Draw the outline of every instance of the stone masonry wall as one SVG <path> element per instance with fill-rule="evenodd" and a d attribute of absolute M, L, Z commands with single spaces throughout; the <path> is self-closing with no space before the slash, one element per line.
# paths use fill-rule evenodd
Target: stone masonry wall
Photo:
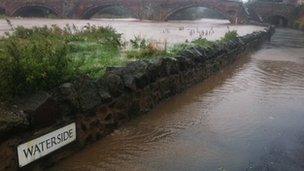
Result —
<path fill-rule="evenodd" d="M 197 48 L 193 48 L 174 58 L 162 58 L 151 61 L 139 61 L 133 62 L 124 67 L 108 68 L 104 77 L 97 80 L 93 80 L 87 77 L 81 77 L 73 82 L 64 84 L 50 92 L 40 92 L 32 96 L 16 102 L 12 109 L 0 111 L 9 113 L 12 117 L 10 121 L 0 122 L 0 170 L 14 170 L 18 169 L 18 161 L 16 149 L 18 145 L 40 136 L 72 122 L 76 122 L 77 132 L 77 140 L 73 143 L 25 167 L 25 169 L 42 168 L 50 166 L 59 160 L 95 141 L 109 134 L 116 128 L 138 115 L 145 113 L 149 111 L 163 100 L 183 91 L 188 87 L 205 79 L 211 75 L 221 70 L 225 66 L 230 64 L 239 57 L 248 53 L 270 38 L 274 32 L 274 28 L 268 27 L 265 31 L 257 32 L 241 37 L 238 40 L 229 42 L 224 45 L 216 45 L 212 48 L 207 49 Z"/>

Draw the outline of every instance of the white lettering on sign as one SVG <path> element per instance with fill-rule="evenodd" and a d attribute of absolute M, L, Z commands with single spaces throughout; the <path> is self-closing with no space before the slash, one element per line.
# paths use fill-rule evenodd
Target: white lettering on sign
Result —
<path fill-rule="evenodd" d="M 47 134 L 35 139 L 20 145 L 17 147 L 19 166 L 22 167 L 46 155 L 70 143 L 76 140 L 76 125 L 77 124 L 73 123 L 64 127 Z"/>

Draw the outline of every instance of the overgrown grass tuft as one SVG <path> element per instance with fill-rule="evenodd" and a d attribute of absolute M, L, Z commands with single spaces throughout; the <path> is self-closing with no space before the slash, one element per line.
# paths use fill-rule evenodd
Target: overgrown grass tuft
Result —
<path fill-rule="evenodd" d="M 145 59 L 154 58 L 162 56 L 167 55 L 167 53 L 165 49 L 161 49 L 158 47 L 157 47 L 155 43 L 147 41 L 146 39 L 142 39 L 138 37 L 134 37 L 136 38 L 130 40 L 131 46 L 131 50 L 130 48 L 127 52 L 126 50 L 126 57 L 129 59 Z"/>
<path fill-rule="evenodd" d="M 126 57 L 129 59 L 148 59 L 155 58 L 163 56 L 165 56 L 167 55 L 166 51 L 155 48 L 151 47 L 153 46 L 148 46 L 147 48 L 141 49 L 135 49 L 135 50 L 133 49 L 126 52 Z"/>
<path fill-rule="evenodd" d="M 221 38 L 221 40 L 219 41 L 224 42 L 232 41 L 238 39 L 239 36 L 236 30 L 232 30 L 234 31 L 230 31 L 225 34 L 223 38 Z"/>
<path fill-rule="evenodd" d="M 173 45 L 171 48 L 170 47 L 167 53 L 170 56 L 174 56 L 179 55 L 183 52 L 193 47 L 208 48 L 212 48 L 212 46 L 216 43 L 211 41 L 210 41 L 204 38 L 199 38 L 189 43 L 182 43 Z M 224 43 L 230 41 L 232 41 L 238 39 L 239 35 L 238 35 L 237 31 L 230 31 L 226 33 L 224 37 L 217 41 L 216 42 L 220 43 Z"/>

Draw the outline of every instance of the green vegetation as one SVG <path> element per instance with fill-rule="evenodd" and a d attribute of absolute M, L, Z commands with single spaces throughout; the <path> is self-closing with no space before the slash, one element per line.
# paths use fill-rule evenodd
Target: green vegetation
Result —
<path fill-rule="evenodd" d="M 299 19 L 295 21 L 293 27 L 296 29 L 300 29 L 304 30 L 304 19 Z"/>
<path fill-rule="evenodd" d="M 230 41 L 235 40 L 238 38 L 238 34 L 236 30 L 232 30 L 234 31 L 230 31 L 226 33 L 224 37 L 222 37 L 220 41 L 222 42 L 226 42 Z"/>
<path fill-rule="evenodd" d="M 292 28 L 304 30 L 304 5 L 301 5 L 297 7 L 294 12 L 294 16 L 297 16 L 298 19 L 294 21 L 292 26 L 294 27 Z"/>
<path fill-rule="evenodd" d="M 56 26 L 48 27 L 36 27 L 29 29 L 23 27 L 11 28 L 15 31 L 6 34 L 6 36 L 0 39 L 0 100 L 7 100 L 30 93 L 42 90 L 49 90 L 65 82 L 71 81 L 80 75 L 88 75 L 93 78 L 101 77 L 107 67 L 116 66 L 121 66 L 130 61 L 145 59 L 152 59 L 163 56 L 174 56 L 194 46 L 198 46 L 204 48 L 210 47 L 215 43 L 204 39 L 198 39 L 189 43 L 178 44 L 168 48 L 160 49 L 153 43 L 146 40 L 136 37 L 129 42 L 131 46 L 127 51 L 125 47 L 127 43 L 122 41 L 122 35 L 118 33 L 111 27 L 97 27 L 88 25 L 80 30 L 73 26 L 67 26 L 63 29 Z M 228 32 L 220 42 L 227 41 L 237 38 L 237 32 Z"/>
<path fill-rule="evenodd" d="M 84 30 L 77 30 L 76 27 L 66 27 L 62 29 L 56 26 L 50 28 L 46 27 L 29 29 L 22 27 L 17 27 L 15 31 L 0 40 L 0 72 L 1 76 L 0 85 L 0 97 L 6 98 L 10 98 L 15 96 L 40 90 L 48 90 L 62 83 L 75 78 L 78 74 L 88 74 L 93 77 L 97 77 L 101 75 L 107 66 L 111 66 L 122 65 L 123 61 L 120 59 L 119 54 L 120 49 L 123 45 L 120 34 L 110 27 L 96 27 L 87 25 Z"/>
<path fill-rule="evenodd" d="M 132 40 L 130 40 L 131 46 L 132 44 L 132 49 L 126 52 L 126 56 L 127 58 L 136 59 L 141 59 L 154 58 L 162 56 L 169 56 L 173 57 L 174 56 L 179 55 L 183 52 L 193 47 L 207 48 L 211 48 L 215 43 L 219 43 L 221 44 L 229 41 L 238 39 L 238 35 L 237 31 L 230 31 L 225 34 L 225 36 L 218 41 L 214 42 L 208 40 L 204 38 L 199 38 L 189 43 L 183 43 L 175 44 L 171 47 L 167 49 L 162 50 L 156 47 L 156 45 L 144 39 L 140 39 L 139 37 L 136 37 Z"/>
<path fill-rule="evenodd" d="M 210 46 L 215 43 L 210 41 L 209 41 L 206 39 L 198 38 L 200 39 L 197 39 L 189 43 L 182 43 L 173 45 L 170 49 L 169 47 L 168 54 L 171 56 L 179 55 L 183 52 L 193 47 L 197 47 L 206 48 L 210 47 Z"/>
<path fill-rule="evenodd" d="M 166 51 L 165 49 L 163 50 L 157 47 L 155 43 L 147 41 L 146 39 L 142 39 L 138 37 L 134 37 L 136 38 L 130 40 L 131 46 L 132 48 L 126 52 L 126 57 L 129 59 L 142 59 L 153 58 L 166 55 Z"/>
<path fill-rule="evenodd" d="M 134 50 L 130 50 L 126 52 L 126 57 L 130 59 L 149 59 L 167 55 L 166 51 L 162 50 L 160 50 L 156 48 L 151 45 L 152 46 L 147 46 L 147 48 Z"/>
<path fill-rule="evenodd" d="M 137 49 L 143 49 L 147 47 L 147 45 L 148 41 L 146 39 L 142 39 L 138 36 L 135 36 L 133 40 L 132 38 L 130 41 L 132 48 Z"/>
<path fill-rule="evenodd" d="M 207 48 L 211 48 L 215 43 L 223 44 L 223 43 L 238 39 L 238 35 L 237 31 L 230 31 L 226 33 L 224 37 L 217 41 L 213 42 L 208 40 L 204 38 L 200 38 L 193 41 L 189 43 L 183 43 L 172 45 L 174 46 L 170 48 L 167 53 L 171 56 L 173 56 L 178 55 L 187 50 L 193 47 Z"/>

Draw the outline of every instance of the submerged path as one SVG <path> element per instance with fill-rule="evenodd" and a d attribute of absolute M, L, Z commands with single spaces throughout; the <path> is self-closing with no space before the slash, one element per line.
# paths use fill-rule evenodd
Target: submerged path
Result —
<path fill-rule="evenodd" d="M 304 34 L 298 31 L 283 29 L 278 29 L 271 42 L 266 44 L 258 52 L 243 58 L 233 65 L 223 71 L 164 103 L 159 106 L 155 110 L 132 121 L 109 136 L 78 153 L 58 163 L 52 170 L 264 170 L 304 170 L 304 164 Z"/>

